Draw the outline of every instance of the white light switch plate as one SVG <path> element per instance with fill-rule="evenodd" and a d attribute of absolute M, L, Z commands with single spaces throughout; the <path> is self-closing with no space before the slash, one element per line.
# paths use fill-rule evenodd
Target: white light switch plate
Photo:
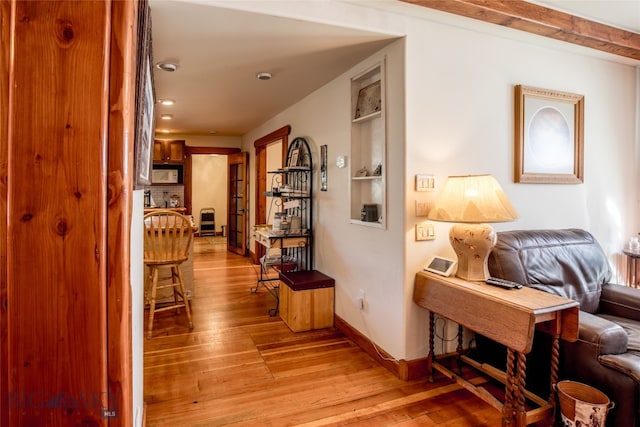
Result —
<path fill-rule="evenodd" d="M 435 240 L 435 230 L 433 224 L 430 222 L 422 222 L 424 223 L 419 223 L 415 225 L 415 240 L 418 241 Z"/>
<path fill-rule="evenodd" d="M 431 209 L 433 204 L 429 201 L 424 201 L 416 200 L 415 203 L 415 215 L 418 217 L 426 217 Z"/>
<path fill-rule="evenodd" d="M 435 188 L 435 175 L 417 174 L 415 177 L 415 191 L 433 191 Z"/>

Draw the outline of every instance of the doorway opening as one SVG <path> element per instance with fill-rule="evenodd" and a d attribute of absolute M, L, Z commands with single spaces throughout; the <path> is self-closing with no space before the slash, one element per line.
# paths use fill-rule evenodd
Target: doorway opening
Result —
<path fill-rule="evenodd" d="M 254 224 L 267 224 L 269 220 L 269 216 L 268 208 L 270 204 L 265 194 L 270 184 L 269 178 L 267 172 L 283 165 L 288 146 L 288 137 L 291 131 L 291 126 L 287 125 L 275 131 L 260 138 L 254 142 L 256 163 L 256 170 L 254 188 L 255 186 L 255 203 Z M 257 264 L 260 258 L 264 255 L 265 247 L 255 241 L 253 254 L 254 256 L 253 262 Z M 277 154 L 278 146 L 280 147 L 279 159 Z"/>

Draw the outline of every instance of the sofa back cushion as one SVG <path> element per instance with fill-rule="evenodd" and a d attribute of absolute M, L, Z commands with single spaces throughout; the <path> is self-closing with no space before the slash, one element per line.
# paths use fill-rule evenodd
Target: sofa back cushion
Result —
<path fill-rule="evenodd" d="M 601 247 L 590 233 L 577 229 L 565 229 L 563 230 L 523 230 L 499 232 L 497 242 L 489 257 L 489 269 L 492 276 L 515 281 L 540 290 L 578 301 L 581 310 L 591 313 L 597 312 L 603 283 L 608 283 L 611 277 L 611 270 L 607 259 Z"/>

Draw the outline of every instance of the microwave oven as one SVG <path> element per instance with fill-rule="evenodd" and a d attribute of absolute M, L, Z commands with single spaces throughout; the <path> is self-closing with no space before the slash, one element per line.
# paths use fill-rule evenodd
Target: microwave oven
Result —
<path fill-rule="evenodd" d="M 178 183 L 178 179 L 179 173 L 178 169 L 152 169 L 152 184 L 174 184 Z"/>

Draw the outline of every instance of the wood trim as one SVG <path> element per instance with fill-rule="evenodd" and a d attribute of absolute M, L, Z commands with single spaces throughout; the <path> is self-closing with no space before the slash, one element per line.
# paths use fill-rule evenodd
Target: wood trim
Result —
<path fill-rule="evenodd" d="M 190 154 L 185 153 L 183 166 L 183 186 L 184 206 L 186 209 L 186 215 L 192 215 L 192 186 L 193 160 Z"/>
<path fill-rule="evenodd" d="M 411 360 L 395 359 L 381 348 L 377 346 L 367 337 L 354 328 L 339 316 L 335 314 L 334 319 L 334 324 L 336 329 L 340 330 L 343 334 L 357 345 L 370 356 L 392 373 L 402 380 L 413 380 L 427 376 L 431 371 L 431 363 L 427 357 Z"/>
<path fill-rule="evenodd" d="M 7 265 L 7 299 L 10 309 L 7 314 L 7 340 L 9 373 L 7 390 L 26 394 L 26 400 L 18 406 L 2 397 L 0 412 L 8 412 L 8 425 L 67 425 L 72 417 L 92 426 L 107 426 L 109 422 L 100 411 L 109 403 L 104 393 L 108 393 L 107 304 L 108 235 L 107 230 L 107 165 L 110 111 L 109 88 L 110 14 L 111 10 L 109 2 L 77 2 L 69 0 L 54 2 L 11 2 L 11 53 L 7 137 L 7 173 L 3 180 L 8 198 L 6 212 L 7 231 L 6 250 L 11 258 Z M 92 396 L 90 407 L 65 408 L 63 403 L 45 409 L 30 402 L 36 391 L 41 400 L 51 399 L 63 392 L 71 397 Z"/>
<path fill-rule="evenodd" d="M 264 193 L 266 190 L 266 147 L 270 144 L 277 141 L 282 140 L 282 155 L 284 160 L 288 146 L 288 137 L 291 131 L 291 125 L 286 125 L 254 141 L 256 165 L 255 170 L 255 179 L 254 183 L 255 193 L 254 224 L 261 224 L 266 222 L 266 197 Z M 254 254 L 258 260 L 264 254 L 264 247 L 257 242 L 254 243 Z"/>
<path fill-rule="evenodd" d="M 7 292 L 8 279 L 7 274 L 7 206 L 8 148 L 8 119 L 9 85 L 10 41 L 10 23 L 14 18 L 9 0 L 0 0 L 0 237 L 0 284 L 0 425 L 9 426 L 9 412 L 6 400 L 2 396 L 8 396 L 8 335 Z"/>
<path fill-rule="evenodd" d="M 109 101 L 110 108 L 107 177 L 108 192 L 107 225 L 107 350 L 108 387 L 109 410 L 116 410 L 117 416 L 109 419 L 109 427 L 130 425 L 133 419 L 132 329 L 130 279 L 130 252 L 134 158 L 135 114 L 136 60 L 137 35 L 135 31 L 138 15 L 137 4 L 146 6 L 146 2 L 111 2 L 111 31 Z"/>
<path fill-rule="evenodd" d="M 241 152 L 241 149 L 237 148 L 221 147 L 201 147 L 185 146 L 184 157 L 183 186 L 184 184 L 184 205 L 187 210 L 187 214 L 193 215 L 192 208 L 192 161 L 193 163 L 192 155 L 206 155 L 211 154 L 228 155 Z"/>
<path fill-rule="evenodd" d="M 186 146 L 185 151 L 186 155 L 199 154 L 213 154 L 226 155 L 241 152 L 240 148 L 216 147 L 200 147 Z"/>
<path fill-rule="evenodd" d="M 291 125 L 286 125 L 254 141 L 254 148 L 262 147 L 266 147 L 268 145 L 273 142 L 281 139 L 286 140 L 291 131 Z"/>
<path fill-rule="evenodd" d="M 640 60 L 640 34 L 618 28 L 524 1 L 508 0 L 400 0 L 404 2 L 471 18 L 531 33 L 625 57 Z"/>

